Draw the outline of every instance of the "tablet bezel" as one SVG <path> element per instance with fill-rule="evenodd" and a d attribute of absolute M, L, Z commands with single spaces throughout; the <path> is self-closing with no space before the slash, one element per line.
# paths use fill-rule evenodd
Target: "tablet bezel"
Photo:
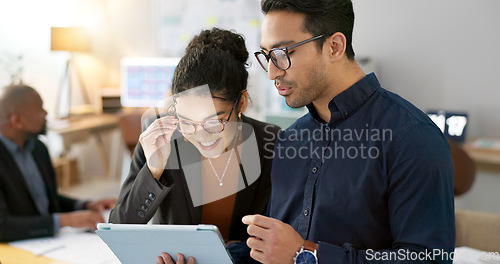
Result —
<path fill-rule="evenodd" d="M 168 252 L 173 258 L 175 262 L 176 253 L 182 253 L 185 257 L 194 256 L 197 264 L 233 264 L 232 258 L 226 249 L 224 241 L 216 225 L 160 225 L 126 224 L 98 223 L 96 234 L 103 240 L 123 264 L 131 264 L 156 263 L 156 257 L 160 256 L 161 252 Z"/>

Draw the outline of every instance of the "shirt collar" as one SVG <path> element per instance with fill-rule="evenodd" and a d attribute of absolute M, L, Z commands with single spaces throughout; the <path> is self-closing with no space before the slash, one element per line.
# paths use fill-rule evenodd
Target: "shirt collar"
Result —
<path fill-rule="evenodd" d="M 358 110 L 366 101 L 380 86 L 380 84 L 374 73 L 370 73 L 353 85 L 332 99 L 328 105 L 331 115 L 329 125 L 345 119 Z M 311 102 L 307 107 L 313 118 L 319 122 L 323 123 L 320 118 L 313 104 Z"/>
<path fill-rule="evenodd" d="M 18 151 L 21 151 L 21 148 L 13 141 L 1 134 L 0 135 L 0 140 L 5 146 L 9 152 L 14 153 Z M 29 151 L 29 152 L 33 151 L 34 147 L 34 139 L 29 139 L 25 144 L 24 149 L 25 151 Z"/>

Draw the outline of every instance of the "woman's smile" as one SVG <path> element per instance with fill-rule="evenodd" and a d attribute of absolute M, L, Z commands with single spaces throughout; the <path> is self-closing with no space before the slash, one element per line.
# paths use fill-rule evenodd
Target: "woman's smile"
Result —
<path fill-rule="evenodd" d="M 197 141 L 197 142 L 203 150 L 210 150 L 217 146 L 220 141 L 223 138 L 220 138 L 214 141 L 206 142 L 201 142 Z"/>

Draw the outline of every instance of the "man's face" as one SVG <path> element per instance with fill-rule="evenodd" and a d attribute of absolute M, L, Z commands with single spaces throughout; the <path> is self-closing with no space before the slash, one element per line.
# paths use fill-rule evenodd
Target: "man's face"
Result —
<path fill-rule="evenodd" d="M 29 93 L 24 100 L 23 104 L 18 107 L 18 113 L 20 117 L 20 124 L 21 122 L 23 132 L 24 132 L 30 136 L 36 136 L 40 134 L 44 134 L 46 131 L 46 117 L 47 113 L 43 107 L 43 102 L 40 96 L 36 93 Z"/>
<path fill-rule="evenodd" d="M 275 85 L 279 94 L 283 96 L 290 107 L 297 108 L 307 105 L 321 97 L 323 93 L 327 90 L 328 84 L 326 76 L 325 62 L 322 53 L 318 48 L 316 43 L 313 41 L 289 50 L 289 54 L 291 65 L 289 69 L 285 70 L 279 70 L 270 60 L 269 65 L 268 78 L 275 81 Z M 303 14 L 283 11 L 274 11 L 267 14 L 263 22 L 262 28 L 261 47 L 263 51 L 268 52 L 273 48 L 286 47 L 305 40 L 314 37 L 311 33 L 305 31 L 303 25 L 305 17 Z"/>

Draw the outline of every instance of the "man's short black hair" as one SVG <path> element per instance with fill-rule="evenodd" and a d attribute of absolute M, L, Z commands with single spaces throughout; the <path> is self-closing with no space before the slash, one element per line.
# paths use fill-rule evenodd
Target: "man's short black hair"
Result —
<path fill-rule="evenodd" d="M 262 0 L 261 5 L 262 11 L 266 14 L 273 11 L 288 11 L 303 14 L 305 15 L 304 29 L 309 32 L 314 36 L 324 34 L 332 34 L 336 32 L 340 32 L 344 34 L 346 38 L 346 54 L 349 59 L 354 59 L 355 54 L 352 45 L 352 35 L 354 23 L 354 15 L 353 6 L 351 0 Z M 317 44 L 321 50 L 323 42 L 317 40 Z"/>

